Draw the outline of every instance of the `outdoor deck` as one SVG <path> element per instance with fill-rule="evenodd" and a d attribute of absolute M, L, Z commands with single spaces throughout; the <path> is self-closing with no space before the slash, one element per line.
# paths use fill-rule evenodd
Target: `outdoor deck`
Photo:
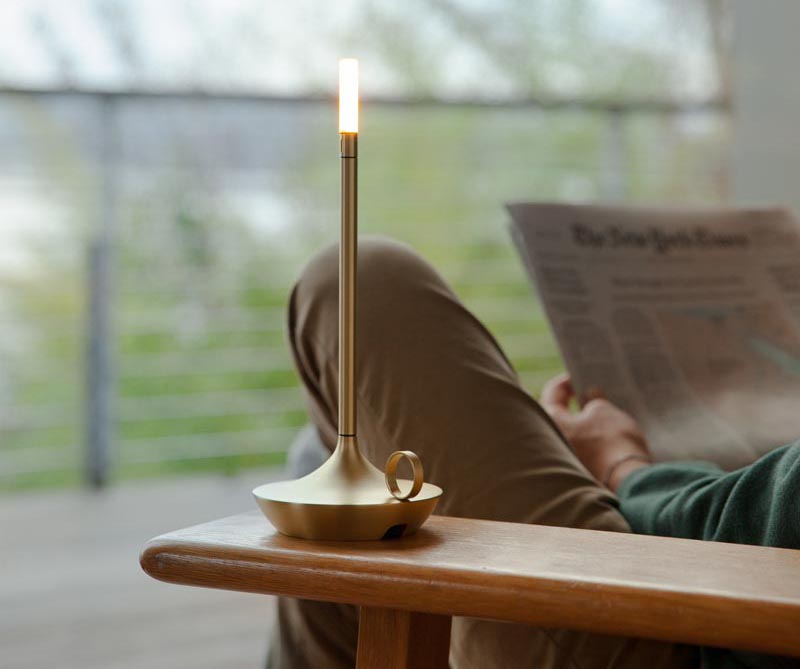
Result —
<path fill-rule="evenodd" d="M 147 539 L 169 530 L 255 508 L 249 493 L 255 485 L 278 477 L 273 469 L 231 478 L 216 477 L 186 478 L 121 484 L 101 493 L 77 490 L 3 495 L 0 500 L 0 664 L 5 669 L 39 669 L 43 667 L 108 669 L 252 668 L 263 667 L 274 603 L 270 597 L 173 586 L 152 580 L 141 571 L 138 562 L 139 550 Z"/>

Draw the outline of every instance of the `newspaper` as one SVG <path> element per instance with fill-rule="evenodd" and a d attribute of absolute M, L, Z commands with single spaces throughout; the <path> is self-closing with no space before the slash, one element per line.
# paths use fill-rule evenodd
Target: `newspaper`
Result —
<path fill-rule="evenodd" d="M 730 470 L 746 465 L 772 449 L 800 438 L 800 223 L 786 210 L 666 210 L 537 204 L 509 204 L 512 234 L 537 290 L 579 397 L 597 388 L 641 423 L 657 460 L 708 459 Z"/>

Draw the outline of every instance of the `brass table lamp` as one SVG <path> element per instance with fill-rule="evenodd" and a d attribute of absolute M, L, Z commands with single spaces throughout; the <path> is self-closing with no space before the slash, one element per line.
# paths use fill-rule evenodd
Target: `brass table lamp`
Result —
<path fill-rule="evenodd" d="M 337 446 L 328 460 L 314 472 L 300 479 L 263 485 L 252 491 L 257 503 L 263 513 L 281 533 L 296 537 L 320 540 L 373 540 L 410 534 L 417 530 L 434 510 L 442 491 L 439 487 L 423 481 L 423 470 L 419 459 L 412 451 L 398 451 L 389 456 L 384 472 L 372 465 L 359 450 L 356 433 L 355 371 L 356 344 L 355 327 L 357 251 L 357 151 L 358 129 L 358 61 L 344 58 L 339 64 L 340 90 L 339 126 L 341 153 L 341 234 L 339 272 L 339 434 Z M 414 481 L 396 480 L 397 466 L 404 457 L 412 466 Z"/>

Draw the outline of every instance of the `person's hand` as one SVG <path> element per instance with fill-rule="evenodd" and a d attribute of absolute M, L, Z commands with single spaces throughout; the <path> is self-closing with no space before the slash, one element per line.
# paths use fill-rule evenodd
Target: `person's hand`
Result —
<path fill-rule="evenodd" d="M 570 401 L 576 396 L 568 374 L 562 374 L 545 383 L 541 398 L 541 405 L 553 419 L 570 443 L 579 459 L 594 477 L 613 491 L 617 489 L 622 480 L 633 471 L 650 463 L 651 457 L 644 434 L 635 419 L 601 396 L 600 392 L 594 392 L 576 413 L 570 409 Z"/>

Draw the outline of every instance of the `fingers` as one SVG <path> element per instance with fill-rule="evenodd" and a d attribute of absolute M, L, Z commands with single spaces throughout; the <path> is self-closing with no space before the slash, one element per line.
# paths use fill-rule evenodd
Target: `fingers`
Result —
<path fill-rule="evenodd" d="M 568 410 L 570 401 L 575 395 L 569 375 L 564 373 L 553 378 L 546 382 L 543 388 L 541 396 L 541 404 L 549 411 L 553 409 L 561 409 Z"/>

